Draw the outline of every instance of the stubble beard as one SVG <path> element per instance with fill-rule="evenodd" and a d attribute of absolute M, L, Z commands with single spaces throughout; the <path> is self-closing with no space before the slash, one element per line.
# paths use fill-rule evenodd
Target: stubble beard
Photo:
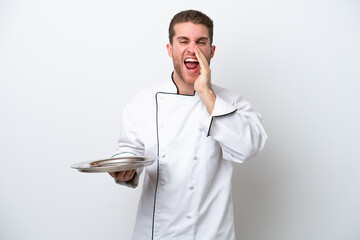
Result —
<path fill-rule="evenodd" d="M 177 64 L 175 62 L 173 63 L 174 65 L 174 69 L 177 75 L 180 79 L 181 81 L 185 83 L 185 81 L 183 77 L 183 75 L 181 71 L 181 67 Z"/>
<path fill-rule="evenodd" d="M 189 85 L 194 85 L 194 83 L 189 81 L 186 81 L 183 74 L 181 70 L 181 68 L 180 64 L 177 64 L 173 58 L 173 61 L 174 69 L 177 75 L 184 84 Z"/>

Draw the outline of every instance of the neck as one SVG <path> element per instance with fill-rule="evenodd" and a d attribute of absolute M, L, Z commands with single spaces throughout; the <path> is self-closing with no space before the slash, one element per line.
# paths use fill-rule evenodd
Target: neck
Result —
<path fill-rule="evenodd" d="M 178 91 L 178 94 L 189 95 L 194 95 L 195 91 L 194 88 L 194 84 L 188 83 L 186 82 L 177 75 L 176 72 L 173 72 L 172 78 L 174 82 L 177 87 Z"/>

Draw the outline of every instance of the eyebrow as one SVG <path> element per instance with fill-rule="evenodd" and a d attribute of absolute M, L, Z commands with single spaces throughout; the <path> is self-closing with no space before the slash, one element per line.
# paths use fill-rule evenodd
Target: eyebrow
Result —
<path fill-rule="evenodd" d="M 209 41 L 209 38 L 207 37 L 199 37 L 196 41 L 196 42 L 204 40 Z M 189 40 L 189 38 L 184 36 L 181 36 L 177 37 L 177 40 Z"/>

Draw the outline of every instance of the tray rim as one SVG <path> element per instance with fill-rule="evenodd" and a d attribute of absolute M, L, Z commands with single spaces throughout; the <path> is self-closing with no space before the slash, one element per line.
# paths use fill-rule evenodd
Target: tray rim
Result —
<path fill-rule="evenodd" d="M 83 162 L 80 162 L 72 165 L 71 168 L 75 169 L 81 172 L 112 172 L 123 171 L 145 167 L 150 165 L 155 161 L 159 159 L 158 157 L 148 156 L 128 156 L 126 157 L 120 157 L 103 159 Z M 109 162 L 109 163 L 113 162 L 117 164 L 117 166 L 107 166 L 95 165 L 98 163 L 102 163 L 104 162 Z M 121 160 L 125 160 L 122 163 Z"/>

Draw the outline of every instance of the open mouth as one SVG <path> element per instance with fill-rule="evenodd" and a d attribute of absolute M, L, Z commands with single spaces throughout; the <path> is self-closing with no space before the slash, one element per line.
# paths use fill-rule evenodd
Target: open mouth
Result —
<path fill-rule="evenodd" d="M 195 58 L 186 58 L 184 62 L 185 65 L 187 69 L 191 72 L 195 72 L 197 69 L 199 65 L 199 63 L 197 59 Z"/>

